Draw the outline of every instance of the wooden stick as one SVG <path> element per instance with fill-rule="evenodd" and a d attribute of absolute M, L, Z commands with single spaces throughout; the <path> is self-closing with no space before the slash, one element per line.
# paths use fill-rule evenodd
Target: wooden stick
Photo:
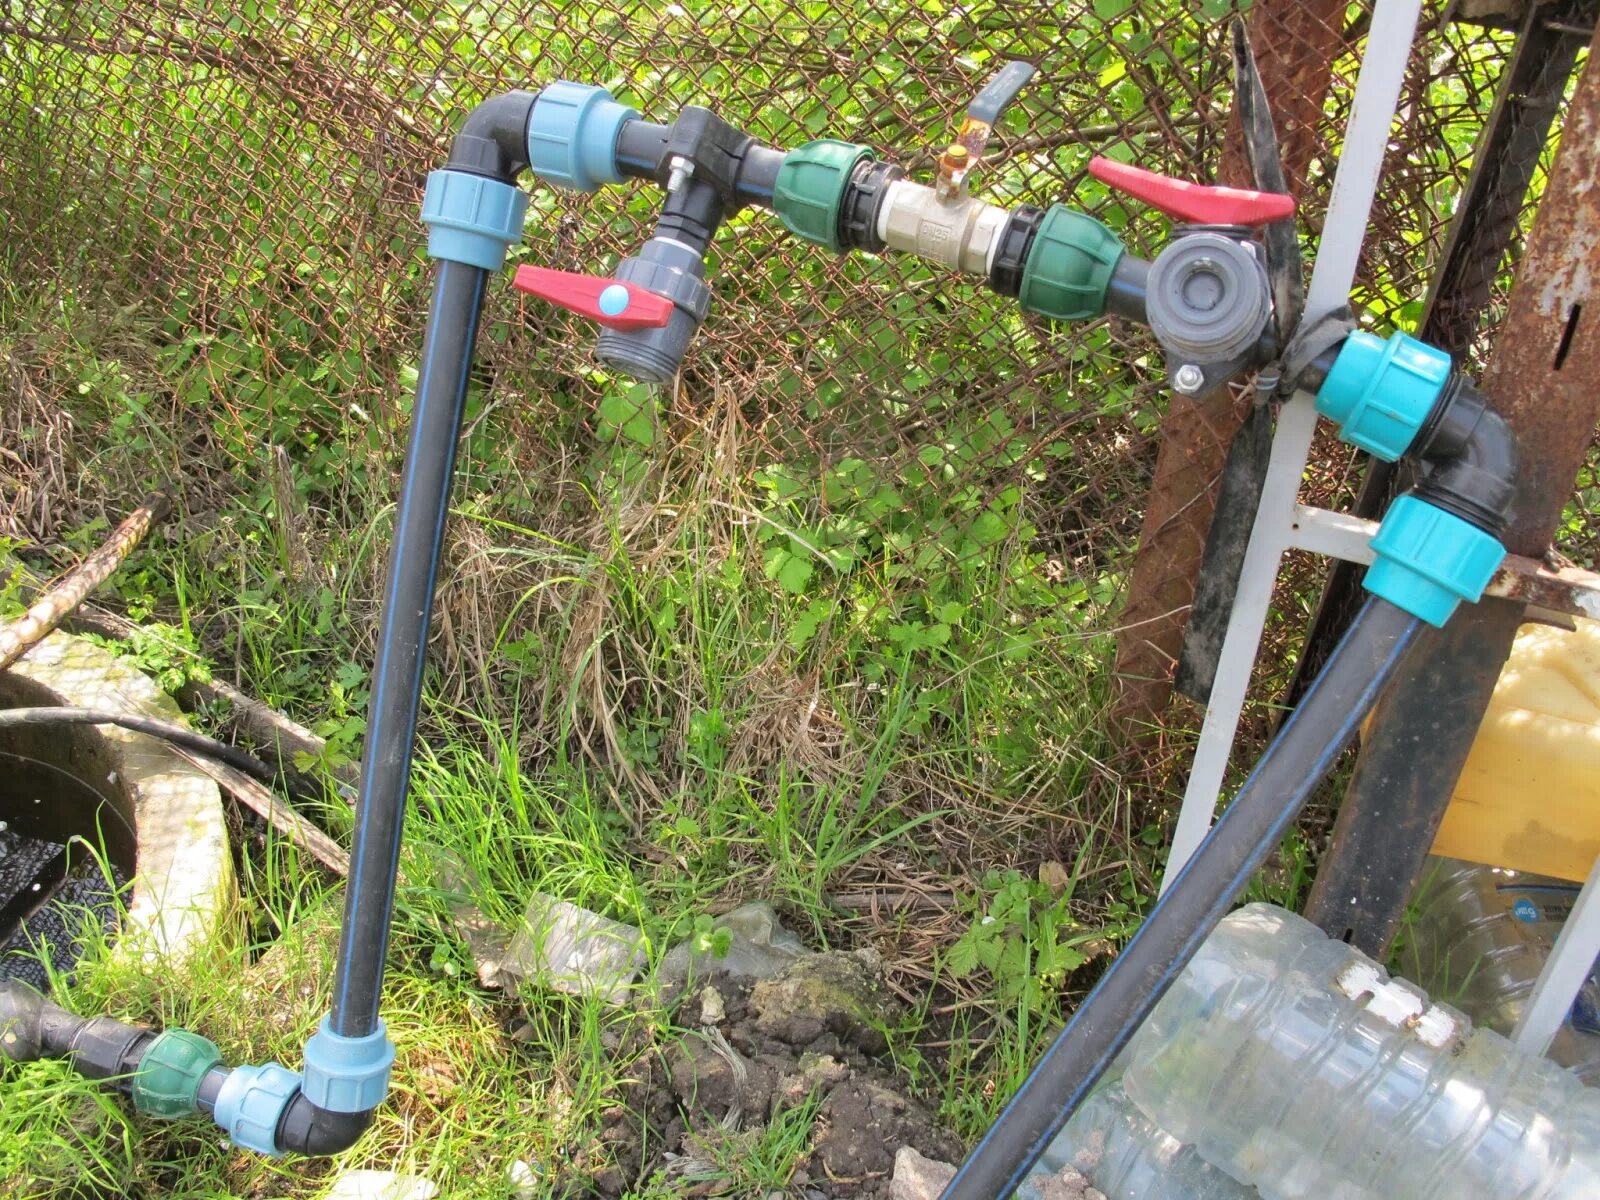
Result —
<path fill-rule="evenodd" d="M 199 706 L 198 702 L 209 704 L 227 703 L 236 727 L 263 752 L 273 754 L 282 770 L 294 780 L 305 776 L 295 765 L 294 756 L 303 754 L 320 762 L 326 762 L 326 740 L 286 716 L 223 681 L 189 681 L 179 689 L 178 699 L 191 709 Z M 354 762 L 342 762 L 330 768 L 330 773 L 341 786 L 339 790 L 346 800 L 354 799 L 347 789 L 358 780 L 358 768 Z"/>
<path fill-rule="evenodd" d="M 75 610 L 91 592 L 103 583 L 142 540 L 154 523 L 162 518 L 170 508 L 170 498 L 165 492 L 157 491 L 150 494 L 117 528 L 106 541 L 23 614 L 0 630 L 0 671 L 8 668 L 59 625 L 63 619 Z"/>

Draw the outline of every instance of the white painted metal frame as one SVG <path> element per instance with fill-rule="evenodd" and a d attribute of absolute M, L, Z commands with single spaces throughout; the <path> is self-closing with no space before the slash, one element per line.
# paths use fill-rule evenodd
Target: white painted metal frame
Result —
<path fill-rule="evenodd" d="M 1163 882 L 1163 890 L 1196 850 L 1212 823 L 1282 558 L 1287 550 L 1296 548 L 1364 564 L 1374 561 L 1370 545 L 1378 523 L 1300 504 L 1298 498 L 1317 420 L 1312 396 L 1302 390 L 1284 405 L 1276 427 L 1258 513 L 1254 523 Z M 1421 0 L 1378 0 L 1321 243 L 1308 290 L 1305 320 L 1315 320 L 1346 305 L 1415 31 Z M 1600 953 L 1600 864 L 1597 860 L 1522 1013 L 1512 1039 L 1529 1052 L 1543 1055 Z"/>
<path fill-rule="evenodd" d="M 1252 529 L 1168 863 L 1163 889 L 1190 857 L 1211 826 L 1283 554 L 1297 546 L 1369 563 L 1372 523 L 1299 505 L 1298 496 L 1317 421 L 1312 395 L 1302 390 L 1283 406 L 1276 427 L 1257 516 Z M 1303 320 L 1310 323 L 1347 305 L 1417 22 L 1421 0 L 1379 0 L 1376 6 L 1320 246 L 1310 280 Z"/>
<path fill-rule="evenodd" d="M 1590 872 L 1525 1005 L 1511 1039 L 1528 1053 L 1544 1054 L 1567 1015 L 1578 993 L 1600 955 L 1600 859 Z"/>

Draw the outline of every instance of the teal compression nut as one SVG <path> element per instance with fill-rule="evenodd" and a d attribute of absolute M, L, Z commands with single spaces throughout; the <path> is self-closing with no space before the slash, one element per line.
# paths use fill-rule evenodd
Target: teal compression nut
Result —
<path fill-rule="evenodd" d="M 140 1112 L 172 1120 L 195 1112 L 197 1094 L 202 1080 L 210 1070 L 221 1064 L 221 1055 L 214 1043 L 195 1033 L 179 1029 L 168 1029 L 157 1035 L 146 1051 L 132 1079 L 130 1090 L 135 1106 Z"/>
<path fill-rule="evenodd" d="M 528 159 L 532 171 L 547 182 L 572 190 L 594 192 L 603 184 L 623 182 L 616 160 L 616 145 L 622 125 L 638 117 L 638 111 L 615 101 L 604 88 L 557 80 L 540 91 L 533 108 L 527 130 Z"/>
<path fill-rule="evenodd" d="M 388 1040 L 382 1020 L 372 1034 L 353 1038 L 334 1033 L 328 1018 L 324 1018 L 305 1048 L 302 1091 L 313 1104 L 325 1110 L 344 1113 L 362 1113 L 377 1107 L 387 1095 L 390 1071 L 395 1055 L 395 1046 Z"/>
<path fill-rule="evenodd" d="M 1340 425 L 1340 438 L 1387 461 L 1396 461 L 1406 453 L 1420 428 L 1425 424 L 1452 371 L 1449 355 L 1403 333 L 1396 333 L 1386 341 L 1359 330 L 1347 338 L 1315 398 L 1318 411 Z"/>
<path fill-rule="evenodd" d="M 520 241 L 528 196 L 513 185 L 462 171 L 439 169 L 428 174 L 422 206 L 422 220 L 429 226 L 428 253 L 433 257 L 460 262 L 489 271 L 497 271 L 503 265 L 508 247 Z"/>
<path fill-rule="evenodd" d="M 1504 547 L 1491 535 L 1459 517 L 1420 498 L 1407 495 L 1394 501 L 1371 544 L 1377 558 L 1365 575 L 1364 588 L 1436 627 L 1443 627 L 1461 600 L 1476 602 L 1506 554 Z"/>
<path fill-rule="evenodd" d="M 276 1142 L 276 1133 L 284 1111 L 300 1090 L 301 1080 L 299 1075 L 276 1063 L 259 1066 L 239 1066 L 229 1072 L 216 1098 L 212 1117 L 236 1145 L 270 1156 L 277 1156 L 282 1153 Z"/>
<path fill-rule="evenodd" d="M 819 139 L 797 148 L 786 155 L 774 185 L 773 208 L 789 232 L 837 252 L 842 249 L 839 231 L 839 216 L 844 196 L 854 172 L 861 162 L 874 157 L 870 147 L 829 139 Z"/>

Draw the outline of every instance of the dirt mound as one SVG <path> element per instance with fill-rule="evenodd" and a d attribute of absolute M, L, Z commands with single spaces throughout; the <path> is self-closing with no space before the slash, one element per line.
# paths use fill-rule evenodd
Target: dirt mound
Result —
<path fill-rule="evenodd" d="M 959 1159 L 963 1147 L 881 1059 L 888 1046 L 884 1028 L 898 1017 L 897 1005 L 882 984 L 880 961 L 870 952 L 823 952 L 799 959 L 772 980 L 750 981 L 716 971 L 682 986 L 673 1002 L 681 1036 L 658 1053 L 634 1094 L 610 1114 L 605 1136 L 618 1163 L 639 1163 L 637 1176 L 619 1165 L 602 1172 L 594 1181 L 601 1195 L 616 1196 L 644 1181 L 674 1182 L 677 1195 L 885 1199 L 897 1149 L 909 1145 L 933 1159 Z"/>

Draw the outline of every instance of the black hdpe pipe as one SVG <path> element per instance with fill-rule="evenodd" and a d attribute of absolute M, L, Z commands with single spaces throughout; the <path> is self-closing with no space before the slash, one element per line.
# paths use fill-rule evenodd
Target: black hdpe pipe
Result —
<path fill-rule="evenodd" d="M 472 358 L 489 271 L 442 255 L 437 266 L 394 528 L 370 707 L 332 1009 L 327 1025 L 345 1043 L 377 1036 L 382 981 L 395 891 L 427 637 Z M 41 1057 L 69 1057 L 87 1077 L 117 1079 L 126 1090 L 158 1035 L 105 1017 L 80 1018 L 15 981 L 0 981 L 0 1056 L 22 1062 Z M 229 1100 L 231 1118 L 260 1122 L 281 1099 L 273 1130 L 250 1127 L 251 1142 L 241 1142 L 238 1130 L 225 1125 L 240 1144 L 313 1155 L 332 1155 L 352 1146 L 372 1119 L 372 1112 L 322 1108 L 311 1100 L 290 1072 L 271 1064 L 249 1070 L 251 1080 Z M 470 115 L 452 145 L 449 168 L 509 184 L 526 166 L 527 127 L 535 97 L 515 92 L 488 100 Z M 233 1072 L 218 1063 L 195 1081 L 194 1105 L 210 1113 Z M 758 176 L 771 174 L 764 156 Z M 335 1082 L 363 1078 L 344 1072 Z"/>
<path fill-rule="evenodd" d="M 1322 781 L 1355 733 L 1422 627 L 1418 618 L 1375 596 L 1365 604 L 1298 707 L 1269 746 L 1217 824 L 1074 1015 L 943 1193 L 941 1200 L 993 1200 L 1011 1195 L 1073 1112 L 1079 1106 L 1291 826 L 1314 789 Z"/>
<path fill-rule="evenodd" d="M 448 259 L 438 264 L 395 523 L 368 726 L 330 1026 L 344 1038 L 362 1038 L 378 1030 L 381 986 L 395 889 L 426 642 L 474 344 L 488 276 L 485 270 Z M 22 1062 L 41 1057 L 68 1057 L 87 1078 L 114 1080 L 126 1091 L 156 1035 L 107 1017 L 84 1018 L 66 1011 L 17 981 L 0 981 L 0 1056 Z M 311 1155 L 333 1155 L 351 1146 L 370 1123 L 372 1112 L 329 1111 L 297 1091 L 284 1106 L 273 1137 L 277 1149 Z M 199 1083 L 195 1099 L 202 1111 L 211 1110 L 229 1070 L 210 1068 Z"/>
<path fill-rule="evenodd" d="M 0 727 L 70 725 L 111 725 L 161 739 L 179 748 L 224 763 L 269 786 L 277 782 L 278 773 L 263 761 L 249 753 L 175 723 L 124 712 L 65 706 L 42 706 L 0 709 Z"/>
<path fill-rule="evenodd" d="M 396 518 L 369 718 L 330 1025 L 342 1037 L 363 1037 L 376 1031 L 428 629 L 470 367 L 488 272 L 459 262 L 440 260 L 437 271 Z M 127 1080 L 134 1074 L 154 1034 L 107 1017 L 76 1017 L 16 981 L 0 981 L 0 1055 L 22 1062 L 41 1057 L 70 1057 L 78 1071 L 90 1078 Z M 275 1138 L 280 1149 L 325 1156 L 348 1148 L 371 1121 L 371 1112 L 346 1113 L 323 1110 L 298 1093 L 284 1110 Z M 201 1100 L 208 1108 L 225 1072 L 213 1069 L 202 1084 Z"/>
<path fill-rule="evenodd" d="M 335 1033 L 354 1039 L 377 1030 L 381 987 L 398 867 L 427 637 L 472 357 L 488 274 L 479 268 L 443 259 L 438 264 L 395 523 L 357 806 L 357 816 L 330 1022 Z"/>
<path fill-rule="evenodd" d="M 47 1057 L 71 1057 L 75 1069 L 87 1078 L 114 1081 L 124 1088 L 154 1036 L 150 1031 L 125 1024 L 108 1017 L 80 1017 L 48 1001 L 28 985 L 17 980 L 0 980 L 0 1030 L 4 1039 L 4 1058 L 25 1062 Z"/>

